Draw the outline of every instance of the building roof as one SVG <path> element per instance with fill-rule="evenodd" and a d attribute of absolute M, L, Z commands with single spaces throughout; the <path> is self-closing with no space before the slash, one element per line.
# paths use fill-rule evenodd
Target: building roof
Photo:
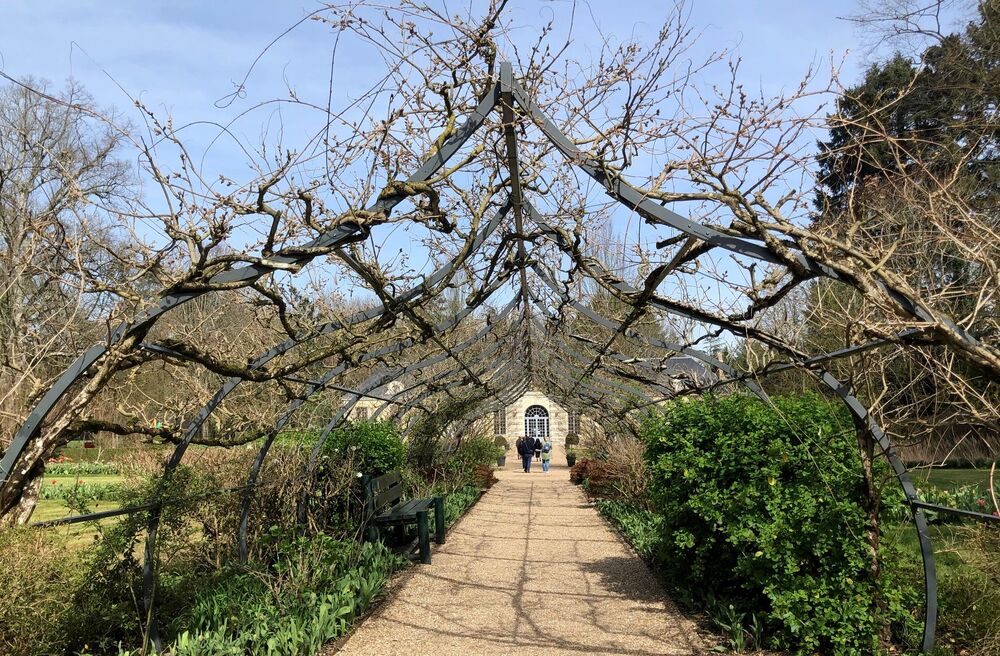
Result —
<path fill-rule="evenodd" d="M 389 398 L 395 393 L 409 385 L 412 379 L 409 375 L 405 375 L 394 378 L 371 390 L 364 393 L 368 396 L 373 397 Z M 368 381 L 387 374 L 391 374 L 391 369 L 384 367 L 380 367 L 367 375 L 363 382 L 357 384 L 354 389 L 361 389 L 364 385 L 364 381 Z M 346 403 L 353 395 L 345 392 L 342 397 Z"/>
<path fill-rule="evenodd" d="M 658 367 L 661 373 L 674 378 L 686 378 L 697 383 L 703 383 L 711 381 L 714 377 L 712 371 L 701 361 L 693 357 L 685 355 L 674 356 L 664 360 L 662 366 Z"/>

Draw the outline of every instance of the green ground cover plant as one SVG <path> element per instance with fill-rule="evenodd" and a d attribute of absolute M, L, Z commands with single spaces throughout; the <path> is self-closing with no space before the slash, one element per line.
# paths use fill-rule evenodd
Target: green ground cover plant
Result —
<path fill-rule="evenodd" d="M 177 624 L 183 627 L 167 650 L 177 656 L 214 656 L 250 654 L 289 656 L 315 653 L 327 642 L 345 634 L 350 626 L 380 594 L 389 576 L 407 562 L 380 543 L 361 543 L 340 540 L 324 535 L 305 537 L 286 536 L 277 531 L 274 536 L 278 557 L 272 565 L 225 572 L 197 594 L 192 608 Z"/>
<path fill-rule="evenodd" d="M 116 475 L 86 476 L 61 476 L 46 476 L 39 491 L 39 500 L 62 500 L 74 505 L 99 501 L 110 501 L 115 497 L 125 479 Z"/>
<path fill-rule="evenodd" d="M 446 526 L 451 527 L 478 499 L 482 493 L 481 489 L 477 486 L 469 486 L 460 487 L 447 495 L 445 499 L 445 514 Z"/>
<path fill-rule="evenodd" d="M 620 500 L 608 499 L 597 500 L 598 511 L 610 521 L 640 555 L 647 559 L 654 559 L 660 551 L 664 535 L 661 516 L 652 511 L 634 506 Z"/>
<path fill-rule="evenodd" d="M 389 576 L 407 561 L 381 543 L 361 543 L 362 472 L 403 471 L 409 496 L 446 495 L 446 524 L 454 524 L 491 482 L 497 446 L 472 434 L 452 449 L 437 448 L 439 458 L 429 479 L 425 469 L 410 467 L 408 448 L 393 425 L 382 422 L 357 422 L 337 429 L 313 467 L 309 457 L 318 432 L 308 429 L 284 435 L 275 444 L 252 498 L 248 563 L 236 560 L 241 491 L 252 451 L 242 449 L 205 451 L 164 480 L 159 455 L 143 452 L 135 463 L 54 462 L 35 521 L 122 506 L 141 506 L 161 497 L 173 500 L 163 507 L 157 545 L 157 606 L 165 648 L 172 654 L 313 654 L 327 641 L 341 637 L 379 594 Z M 142 561 L 148 513 L 138 512 L 107 520 L 64 527 L 5 532 L 0 538 L 0 559 L 12 565 L 0 586 L 0 594 L 15 596 L 45 615 L 0 613 L 0 654 L 19 656 L 40 653 L 35 645 L 44 645 L 44 653 L 103 654 L 142 654 L 146 622 L 142 602 Z"/>

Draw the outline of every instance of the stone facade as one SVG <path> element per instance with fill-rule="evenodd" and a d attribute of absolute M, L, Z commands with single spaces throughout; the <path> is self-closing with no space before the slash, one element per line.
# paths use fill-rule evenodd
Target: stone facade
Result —
<path fill-rule="evenodd" d="M 505 426 L 498 427 L 495 416 L 489 418 L 493 424 L 492 429 L 506 437 L 512 445 L 518 438 L 525 435 L 526 420 L 525 415 L 529 408 L 539 406 L 547 412 L 548 416 L 549 437 L 553 444 L 564 445 L 566 437 L 570 430 L 570 412 L 539 391 L 532 390 L 527 392 L 512 404 L 507 406 L 503 412 Z M 590 429 L 592 422 L 587 416 L 576 414 L 576 421 L 579 430 L 583 430 L 583 424 Z M 505 429 L 499 432 L 496 428 Z"/>
<path fill-rule="evenodd" d="M 370 419 L 379 408 L 386 404 L 379 398 L 361 397 L 349 413 L 347 418 L 352 421 L 361 421 Z M 371 391 L 372 396 L 389 398 L 403 390 L 404 386 L 403 382 L 396 380 Z M 382 411 L 382 418 L 389 416 L 397 408 L 394 404 Z M 349 394 L 344 394 L 342 399 L 346 404 L 353 397 Z"/>
<path fill-rule="evenodd" d="M 599 429 L 598 424 L 585 414 L 573 413 L 573 417 L 568 410 L 538 390 L 529 390 L 502 411 L 503 421 L 499 421 L 496 413 L 482 417 L 474 422 L 475 429 L 483 433 L 501 435 L 507 438 L 509 444 L 513 445 L 518 438 L 525 435 L 526 422 L 525 416 L 529 409 L 537 406 L 543 409 L 547 415 L 549 438 L 556 445 L 565 445 L 566 436 L 571 430 L 571 420 L 575 425 L 575 430 L 584 437 Z M 384 401 L 374 398 L 361 397 L 349 413 L 347 419 L 353 421 L 363 421 L 372 418 L 375 412 L 384 405 Z M 387 398 L 399 393 L 405 386 L 401 381 L 393 381 L 371 392 L 372 395 Z M 390 405 L 379 417 L 385 418 L 391 415 L 396 406 Z M 349 394 L 343 394 L 343 400 L 346 404 L 353 397 Z M 535 410 L 534 415 L 542 414 Z"/>

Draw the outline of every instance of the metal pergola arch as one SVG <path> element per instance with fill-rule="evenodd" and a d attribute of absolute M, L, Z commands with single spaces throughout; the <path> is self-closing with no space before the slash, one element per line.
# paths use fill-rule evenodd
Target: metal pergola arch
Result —
<path fill-rule="evenodd" d="M 387 316 L 407 315 L 422 332 L 421 339 L 410 337 L 339 363 L 317 380 L 296 380 L 308 389 L 292 400 L 267 435 L 247 478 L 240 524 L 240 556 L 245 558 L 250 499 L 261 467 L 276 436 L 311 395 L 330 386 L 337 377 L 367 362 L 379 362 L 412 346 L 433 344 L 440 352 L 371 377 L 355 388 L 338 387 L 351 397 L 325 427 L 313 450 L 312 461 L 330 432 L 343 420 L 357 401 L 382 385 L 415 370 L 451 359 L 456 363 L 435 379 L 423 380 L 384 399 L 376 414 L 394 406 L 393 416 L 405 415 L 404 405 L 420 407 L 421 402 L 460 386 L 473 386 L 489 403 L 483 413 L 508 404 L 538 382 L 569 407 L 594 411 L 634 432 L 628 416 L 631 404 L 619 402 L 622 394 L 656 404 L 643 388 L 671 392 L 653 378 L 608 365 L 604 358 L 656 374 L 655 364 L 626 357 L 612 348 L 615 339 L 637 339 L 657 348 L 694 357 L 728 376 L 698 389 L 739 383 L 764 401 L 769 398 L 756 379 L 793 367 L 806 369 L 842 400 L 859 423 L 875 438 L 891 465 L 902 488 L 919 536 L 925 572 L 924 651 L 933 647 L 937 608 L 933 551 L 922 509 L 952 510 L 921 502 L 889 438 L 847 386 L 821 367 L 822 363 L 886 344 L 883 339 L 816 356 L 801 353 L 759 331 L 739 331 L 736 337 L 758 340 L 786 355 L 790 361 L 743 373 L 697 349 L 644 336 L 629 327 L 646 306 L 732 331 L 732 327 L 655 295 L 661 278 L 651 277 L 645 289 L 637 289 L 611 275 L 600 261 L 587 262 L 598 270 L 599 276 L 577 268 L 630 301 L 630 313 L 624 322 L 609 319 L 576 300 L 525 247 L 524 214 L 539 227 L 546 242 L 573 258 L 577 255 L 563 231 L 547 222 L 523 195 L 518 168 L 515 104 L 565 158 L 604 188 L 608 195 L 646 220 L 678 231 L 707 248 L 719 248 L 760 261 L 792 267 L 812 277 L 826 277 L 849 285 L 853 282 L 843 272 L 812 260 L 792 243 L 781 242 L 791 259 L 751 236 L 728 234 L 679 215 L 647 198 L 597 159 L 580 151 L 527 95 L 507 62 L 501 62 L 498 78 L 464 122 L 406 181 L 419 184 L 431 179 L 482 126 L 493 111 L 500 111 L 510 173 L 510 195 L 490 222 L 476 233 L 459 257 L 404 293 L 393 295 L 377 284 L 360 263 L 342 251 L 343 247 L 367 235 L 371 226 L 383 222 L 406 195 L 399 192 L 378 198 L 366 212 L 384 217 L 367 225 L 347 221 L 289 254 L 279 254 L 215 275 L 202 290 L 168 289 L 150 309 L 115 329 L 107 341 L 91 347 L 68 368 L 30 413 L 0 460 L 0 488 L 30 472 L 16 470 L 24 452 L 58 404 L 110 349 L 146 349 L 170 357 L 169 349 L 143 342 L 152 327 L 167 312 L 216 288 L 247 285 L 279 269 L 298 268 L 324 253 L 335 253 L 370 284 L 382 304 L 339 321 L 327 323 L 300 339 L 286 340 L 250 362 L 258 370 L 308 339 Z M 439 285 L 448 283 L 466 259 L 478 253 L 512 210 L 516 228 L 508 235 L 516 253 L 493 282 L 476 292 L 477 300 L 445 322 L 432 325 L 416 312 Z M 556 324 L 565 305 L 613 334 L 606 344 L 577 341 L 593 353 L 593 359 L 574 349 L 557 332 L 558 350 L 532 339 L 533 330 L 551 333 L 530 314 L 532 305 Z M 515 276 L 521 280 L 513 299 L 494 321 L 456 347 L 439 340 Z M 503 350 L 499 339 L 470 363 L 457 357 L 508 319 L 519 305 L 522 314 L 509 325 L 523 348 L 500 367 L 490 366 L 495 353 Z M 167 463 L 166 473 L 174 469 L 208 417 L 244 379 L 230 377 L 189 424 Z M 151 619 L 149 634 L 159 650 L 153 590 L 156 536 L 161 505 L 149 509 L 143 598 Z M 909 298 L 880 283 L 902 312 L 924 321 L 938 321 L 974 344 L 976 340 L 952 320 L 932 314 L 918 299 Z M 528 271 L 558 298 L 561 309 L 553 316 L 528 286 Z M 897 336 L 901 341 L 918 338 L 921 331 L 909 330 Z M 599 370 L 610 379 L 592 380 Z M 541 355 L 549 366 L 536 366 Z M 493 264 L 505 253 L 497 251 Z"/>
<path fill-rule="evenodd" d="M 274 441 L 298 409 L 302 407 L 312 395 L 326 388 L 328 383 L 350 368 L 371 361 L 379 361 L 387 355 L 398 353 L 418 343 L 414 338 L 406 338 L 400 341 L 360 355 L 352 363 L 342 362 L 314 381 L 307 381 L 307 389 L 290 402 L 271 430 L 264 437 L 264 441 L 252 465 L 244 488 L 238 532 L 239 560 L 245 561 L 248 554 L 247 536 L 251 502 L 260 471 Z M 155 549 L 162 505 L 154 505 L 150 511 L 144 554 L 143 596 L 150 621 L 150 636 L 154 642 L 158 641 L 157 618 L 153 604 Z M 343 419 L 356 401 L 370 391 L 363 386 L 348 393 L 354 396 L 353 400 L 325 426 L 310 456 L 310 471 L 328 435 Z M 492 330 L 493 325 L 488 325 L 448 353 L 434 355 L 420 362 L 403 368 L 392 380 L 419 366 L 427 366 L 451 357 L 472 345 L 480 338 Z M 440 334 L 447 334 L 475 311 L 476 307 L 466 306 L 454 316 L 436 325 L 434 330 Z M 166 475 L 179 465 L 183 450 L 191 442 L 189 438 L 175 448 L 174 454 L 165 467 Z M 486 291 L 487 298 L 504 284 L 507 278 L 501 277 L 492 283 Z M 499 317 L 506 317 L 516 305 L 512 300 L 500 313 Z M 228 385 L 229 381 L 213 398 L 214 406 L 218 406 L 216 400 Z M 196 427 L 189 428 L 188 433 L 193 437 L 201 423 Z M 354 316 L 368 316 L 374 311 L 368 310 Z M 208 411 L 201 420 L 202 423 L 212 411 Z M 376 309 L 385 309 L 384 304 Z M 418 288 L 410 291 L 415 294 Z M 504 210 L 496 216 L 502 216 Z M 371 388 L 378 387 L 381 382 Z"/>
<path fill-rule="evenodd" d="M 419 395 L 411 401 L 403 401 L 400 397 L 423 388 L 429 388 L 429 396 L 435 393 L 435 386 L 441 387 L 447 379 L 463 372 L 457 365 L 445 371 L 436 373 L 434 379 L 426 378 L 422 379 L 409 386 L 402 389 L 385 399 L 372 415 L 373 420 L 379 418 L 381 414 L 393 406 L 397 406 L 401 408 L 408 408 L 418 407 L 415 402 L 427 398 Z M 481 362 L 489 361 L 504 344 L 498 339 L 494 341 L 477 354 L 473 367 Z M 450 382 L 457 386 L 461 384 L 467 384 L 467 380 L 463 378 L 458 378 Z M 502 394 L 502 390 L 496 390 L 495 396 Z M 479 377 L 486 374 L 483 372 L 478 372 Z M 493 381 L 490 377 L 487 382 Z"/>
<path fill-rule="evenodd" d="M 257 477 L 275 439 L 292 415 L 313 394 L 320 390 L 328 381 L 345 372 L 350 367 L 346 362 L 330 370 L 310 387 L 300 398 L 293 401 L 272 430 L 268 433 L 255 461 L 248 478 L 248 487 L 242 503 L 239 533 L 239 550 L 241 560 L 245 560 L 248 552 L 247 535 L 251 496 Z M 461 352 L 473 344 L 477 339 L 490 331 L 492 327 L 487 325 L 476 337 L 465 341 L 451 353 L 434 355 L 417 363 L 400 368 L 396 373 L 376 375 L 377 383 L 369 385 L 368 380 L 352 393 L 353 397 L 324 427 L 311 452 L 309 460 L 311 471 L 329 434 L 340 424 L 357 401 L 366 392 L 403 375 L 413 368 L 430 365 L 451 357 L 455 357 L 454 352 Z M 408 339 L 362 355 L 356 360 L 355 365 L 379 359 L 392 353 L 397 353 L 414 344 L 416 340 Z M 436 327 L 441 334 L 445 334 L 473 312 L 474 308 L 466 307 L 455 316 Z M 513 309 L 514 304 L 509 303 L 503 314 Z"/>
<path fill-rule="evenodd" d="M 347 363 L 329 370 L 321 380 L 308 382 L 310 387 L 303 397 L 294 401 L 282 416 L 268 435 L 251 471 L 244 497 L 239 539 L 241 559 L 245 560 L 247 552 L 246 537 L 246 518 L 249 513 L 249 499 L 256 484 L 256 477 L 274 438 L 308 397 L 322 389 L 339 374 L 347 369 Z M 289 338 L 252 360 L 249 366 L 254 369 L 261 368 L 273 359 L 318 336 L 391 315 L 390 308 L 384 303 L 354 314 L 344 320 L 337 320 L 323 324 L 301 339 Z M 230 377 L 188 425 L 184 434 L 165 465 L 164 480 L 178 467 L 188 446 L 214 411 L 244 380 L 238 377 Z M 395 307 L 401 306 L 418 299 L 429 290 L 450 279 L 466 258 L 460 257 L 441 267 L 415 286 L 393 299 Z M 156 504 L 150 511 L 144 560 L 144 587 L 143 596 L 148 608 L 152 607 L 152 592 L 153 580 L 152 563 L 155 557 L 155 544 L 162 506 Z M 477 249 L 494 233 L 509 210 L 509 204 L 505 204 L 497 211 L 492 220 L 475 235 L 470 251 Z M 356 364 L 400 351 L 416 343 L 412 338 L 376 351 L 363 354 Z M 473 310 L 469 308 L 452 319 L 438 326 L 437 330 L 444 332 L 457 325 Z M 155 613 L 152 613 L 151 635 L 156 637 Z M 512 304 L 502 313 L 509 313 Z"/>
<path fill-rule="evenodd" d="M 937 587 L 935 558 L 926 518 L 922 509 L 935 507 L 921 501 L 904 465 L 884 431 L 846 385 L 818 366 L 819 362 L 811 362 L 805 369 L 811 373 L 831 391 L 842 399 L 849 411 L 867 430 L 876 440 L 888 460 L 901 487 L 917 531 L 925 577 L 925 614 L 923 648 L 928 652 L 933 646 L 937 615 Z M 760 385 L 729 366 L 694 349 L 664 342 L 632 331 L 634 337 L 654 346 L 682 352 L 707 362 L 726 372 L 730 379 L 721 383 L 739 382 L 762 400 L 769 403 L 769 397 Z M 604 327 L 615 332 L 627 330 L 625 326 L 606 318 L 569 297 L 565 290 L 560 289 L 557 283 L 536 267 L 538 277 L 567 304 Z M 626 294 L 638 294 L 638 291 L 618 280 L 615 284 Z M 686 315 L 665 304 L 657 308 L 668 313 Z M 774 368 L 763 375 L 770 375 L 782 369 Z M 654 306 L 656 299 L 650 299 Z M 945 513 L 950 509 L 942 508 Z"/>

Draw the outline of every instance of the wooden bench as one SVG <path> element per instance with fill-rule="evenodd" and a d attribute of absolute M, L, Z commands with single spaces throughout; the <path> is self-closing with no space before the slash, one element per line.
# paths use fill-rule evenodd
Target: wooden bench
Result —
<path fill-rule="evenodd" d="M 392 472 L 369 480 L 365 484 L 367 537 L 370 542 L 378 539 L 380 527 L 392 526 L 400 538 L 405 525 L 417 523 L 420 561 L 426 564 L 431 563 L 428 512 L 433 508 L 435 523 L 435 541 L 439 544 L 445 543 L 445 528 L 444 497 L 440 497 L 402 501 L 403 486 L 400 472 Z"/>

